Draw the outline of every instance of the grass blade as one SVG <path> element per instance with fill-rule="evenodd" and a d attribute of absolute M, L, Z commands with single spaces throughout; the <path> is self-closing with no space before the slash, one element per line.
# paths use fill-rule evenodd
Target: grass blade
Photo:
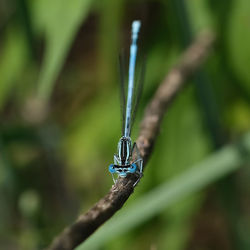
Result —
<path fill-rule="evenodd" d="M 198 191 L 222 177 L 236 170 L 246 162 L 250 152 L 250 134 L 247 134 L 240 142 L 240 143 L 227 146 L 211 155 L 207 159 L 191 168 L 180 175 L 156 188 L 149 193 L 137 200 L 134 204 L 127 208 L 122 210 L 118 215 L 114 217 L 101 228 L 90 238 L 87 241 L 77 248 L 78 250 L 91 249 L 95 249 L 103 244 L 119 235 L 120 235 L 149 219 L 155 215 L 188 195 Z"/>
<path fill-rule="evenodd" d="M 65 0 L 56 0 L 52 1 L 46 1 L 42 3 L 47 11 L 48 12 L 44 18 L 43 22 L 45 31 L 46 41 L 46 49 L 38 83 L 38 96 L 43 99 L 48 100 L 50 96 L 56 79 L 62 67 L 72 42 L 83 20 L 86 16 L 88 12 L 90 6 L 91 0 L 75 0 L 71 1 Z M 47 4 L 47 9 L 46 7 L 46 2 Z"/>

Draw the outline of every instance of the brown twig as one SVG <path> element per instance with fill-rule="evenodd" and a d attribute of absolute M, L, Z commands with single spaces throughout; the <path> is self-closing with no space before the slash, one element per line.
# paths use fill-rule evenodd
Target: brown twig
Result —
<path fill-rule="evenodd" d="M 186 51 L 181 58 L 179 62 L 167 75 L 157 90 L 151 101 L 146 108 L 144 118 L 142 121 L 139 136 L 137 140 L 137 145 L 144 162 L 144 167 L 152 152 L 153 146 L 159 131 L 161 121 L 167 109 L 172 101 L 190 76 L 196 71 L 206 58 L 215 39 L 213 34 L 208 32 L 200 34 L 200 35 Z M 100 200 L 87 212 L 79 217 L 75 223 L 68 227 L 58 236 L 54 240 L 49 249 L 54 250 L 66 250 L 73 249 L 88 238 L 92 233 L 120 209 L 132 193 L 134 189 L 133 184 L 137 178 L 133 175 L 124 178 L 120 178 L 114 186 L 110 190 L 107 195 Z"/>

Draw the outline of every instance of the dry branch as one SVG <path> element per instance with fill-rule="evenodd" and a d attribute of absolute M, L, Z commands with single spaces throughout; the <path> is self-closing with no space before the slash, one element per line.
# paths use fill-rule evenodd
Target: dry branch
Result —
<path fill-rule="evenodd" d="M 160 124 L 165 113 L 171 103 L 180 90 L 185 84 L 187 80 L 202 64 L 206 58 L 213 44 L 215 39 L 213 34 L 208 32 L 200 34 L 190 47 L 185 51 L 178 64 L 172 68 L 157 90 L 151 101 L 146 108 L 144 118 L 142 121 L 139 136 L 137 140 L 137 145 L 144 161 L 144 168 L 148 159 L 152 152 L 153 146 L 159 132 Z M 132 175 L 125 178 L 120 178 L 115 185 L 114 184 L 108 193 L 101 199 L 88 211 L 80 216 L 72 225 L 68 227 L 58 236 L 55 239 L 48 249 L 55 250 L 66 250 L 73 249 L 88 238 L 92 233 L 120 209 L 132 193 L 134 189 L 133 184 L 136 180 L 135 176 Z"/>

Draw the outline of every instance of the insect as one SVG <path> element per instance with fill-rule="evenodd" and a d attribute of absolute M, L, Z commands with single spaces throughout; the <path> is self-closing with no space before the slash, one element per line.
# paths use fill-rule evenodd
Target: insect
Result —
<path fill-rule="evenodd" d="M 122 60 L 120 60 L 121 76 L 121 102 L 122 124 L 122 136 L 119 140 L 117 150 L 117 154 L 114 154 L 114 164 L 109 164 L 109 171 L 112 175 L 114 183 L 116 183 L 115 174 L 117 174 L 117 178 L 120 177 L 125 177 L 129 174 L 134 174 L 138 175 L 138 179 L 135 183 L 134 186 L 138 183 L 142 175 L 143 164 L 143 160 L 135 142 L 132 146 L 131 131 L 140 96 L 142 91 L 142 87 L 144 78 L 145 64 L 143 64 L 140 75 L 139 81 L 135 81 L 135 71 L 137 51 L 137 41 L 141 23 L 137 20 L 132 23 L 132 32 L 131 38 L 132 40 L 130 48 L 129 71 L 128 76 L 127 99 L 125 93 L 126 86 L 125 88 L 123 73 L 124 75 Z"/>

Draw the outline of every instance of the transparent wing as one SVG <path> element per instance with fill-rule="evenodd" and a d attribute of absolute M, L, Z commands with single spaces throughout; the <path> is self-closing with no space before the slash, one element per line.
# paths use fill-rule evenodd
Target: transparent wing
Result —
<path fill-rule="evenodd" d="M 134 88 L 133 104 L 132 111 L 131 128 L 131 130 L 134 123 L 135 118 L 138 108 L 139 103 L 142 93 L 144 84 L 146 69 L 146 58 L 144 58 L 139 74 L 139 78 L 136 80 Z"/>
<path fill-rule="evenodd" d="M 119 63 L 120 81 L 120 110 L 121 114 L 122 130 L 122 135 L 124 132 L 125 124 L 126 106 L 126 98 L 127 88 L 125 76 L 125 62 L 124 51 L 122 51 L 119 56 Z"/>
<path fill-rule="evenodd" d="M 141 158 L 138 148 L 136 143 L 134 143 L 132 149 L 132 156 L 131 163 L 134 162 L 135 162 L 139 159 Z"/>

